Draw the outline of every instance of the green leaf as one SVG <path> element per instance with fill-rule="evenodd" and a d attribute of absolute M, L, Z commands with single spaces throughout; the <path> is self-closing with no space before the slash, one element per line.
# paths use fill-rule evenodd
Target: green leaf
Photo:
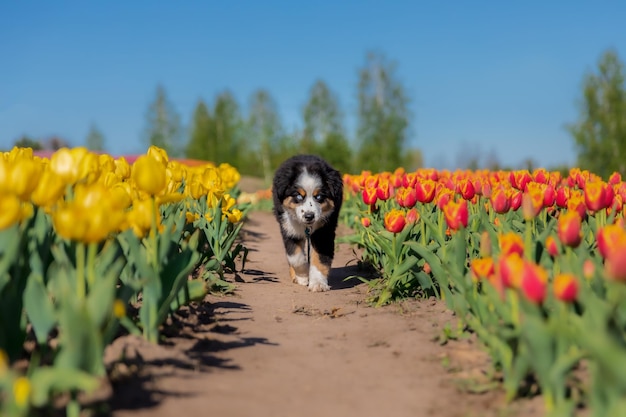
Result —
<path fill-rule="evenodd" d="M 24 292 L 24 308 L 27 316 L 32 326 L 38 343 L 43 344 L 47 342 L 48 335 L 57 322 L 53 303 L 41 275 L 32 272 L 28 279 Z"/>

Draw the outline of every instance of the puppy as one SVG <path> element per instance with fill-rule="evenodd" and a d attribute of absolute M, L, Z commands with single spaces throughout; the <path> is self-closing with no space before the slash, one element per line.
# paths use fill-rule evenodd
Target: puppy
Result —
<path fill-rule="evenodd" d="M 320 157 L 309 155 L 297 155 L 282 163 L 275 173 L 272 190 L 275 216 L 279 224 L 287 256 L 291 278 L 296 283 L 307 286 L 310 291 L 329 291 L 328 279 L 334 254 L 334 242 L 339 213 L 343 198 L 343 183 L 341 174 Z"/>

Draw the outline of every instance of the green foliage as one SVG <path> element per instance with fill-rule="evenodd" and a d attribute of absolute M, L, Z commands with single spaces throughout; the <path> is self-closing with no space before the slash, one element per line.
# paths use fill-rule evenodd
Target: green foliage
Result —
<path fill-rule="evenodd" d="M 308 99 L 302 113 L 304 125 L 300 146 L 300 153 L 316 154 L 328 161 L 332 166 L 342 172 L 352 172 L 352 152 L 345 134 L 345 130 L 343 126 L 343 115 L 337 98 L 323 80 L 317 80 L 310 90 Z"/>
<path fill-rule="evenodd" d="M 41 142 L 31 138 L 27 136 L 22 136 L 21 138 L 15 141 L 14 146 L 19 147 L 27 148 L 31 148 L 34 150 L 42 150 L 43 146 Z"/>
<path fill-rule="evenodd" d="M 215 156 L 217 146 L 215 137 L 212 133 L 212 120 L 209 109 L 203 100 L 199 100 L 193 113 L 190 129 L 190 138 L 186 148 L 186 156 L 189 158 L 208 161 L 216 161 Z"/>
<path fill-rule="evenodd" d="M 260 168 L 260 172 L 267 183 L 271 182 L 273 171 L 276 165 L 272 164 L 273 155 L 277 150 L 281 151 L 286 143 L 276 103 L 268 91 L 261 89 L 253 93 L 250 99 L 249 114 L 247 128 L 251 151 L 249 163 L 256 163 Z"/>
<path fill-rule="evenodd" d="M 101 152 L 105 150 L 105 139 L 102 133 L 95 124 L 92 124 L 86 138 L 85 142 L 85 146 L 91 151 L 97 152 Z"/>
<path fill-rule="evenodd" d="M 605 178 L 615 171 L 626 175 L 626 92 L 624 67 L 615 51 L 606 51 L 599 60 L 597 72 L 586 75 L 583 85 L 583 97 L 579 105 L 580 113 L 578 121 L 567 128 L 573 137 L 578 151 L 578 164 L 581 169 L 587 169 Z"/>
<path fill-rule="evenodd" d="M 146 128 L 144 134 L 145 143 L 149 146 L 153 145 L 164 149 L 168 155 L 175 157 L 182 155 L 182 148 L 180 142 L 182 138 L 182 129 L 179 115 L 176 112 L 173 105 L 168 99 L 164 87 L 159 85 L 156 91 L 156 96 L 154 101 L 149 107 L 146 117 Z"/>
<path fill-rule="evenodd" d="M 370 52 L 367 56 L 365 64 L 359 73 L 358 94 L 358 140 L 359 144 L 358 165 L 374 172 L 390 171 L 405 164 L 405 154 L 410 116 L 408 107 L 409 101 L 404 87 L 395 75 L 396 64 L 388 61 L 384 55 Z"/>

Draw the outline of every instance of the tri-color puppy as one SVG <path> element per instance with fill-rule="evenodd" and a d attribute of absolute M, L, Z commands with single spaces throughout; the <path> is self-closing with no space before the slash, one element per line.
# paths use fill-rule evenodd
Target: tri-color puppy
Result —
<path fill-rule="evenodd" d="M 273 194 L 274 213 L 279 224 L 287 256 L 291 278 L 296 283 L 307 286 L 310 291 L 329 291 L 328 279 L 334 254 L 334 244 L 336 228 L 343 197 L 343 183 L 341 174 L 320 157 L 309 155 L 297 155 L 282 163 L 275 173 L 272 190 Z"/>

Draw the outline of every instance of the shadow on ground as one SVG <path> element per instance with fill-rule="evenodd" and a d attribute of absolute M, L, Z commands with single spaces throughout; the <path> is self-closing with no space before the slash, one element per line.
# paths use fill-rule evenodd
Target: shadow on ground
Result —
<path fill-rule="evenodd" d="M 170 378 L 200 378 L 199 373 L 211 372 L 214 368 L 236 371 L 241 369 L 239 365 L 223 355 L 226 351 L 258 345 L 278 345 L 265 338 L 241 336 L 233 323 L 252 319 L 247 314 L 252 309 L 246 304 L 228 300 L 213 302 L 192 303 L 175 313 L 162 330 L 162 340 L 158 345 L 150 343 L 138 336 L 125 335 L 115 340 L 106 356 L 116 358 L 107 364 L 113 393 L 106 407 L 108 414 L 120 410 L 137 410 L 157 407 L 166 398 L 177 397 L 182 398 L 197 395 L 192 391 L 179 392 L 175 390 L 163 390 L 156 381 Z"/>

